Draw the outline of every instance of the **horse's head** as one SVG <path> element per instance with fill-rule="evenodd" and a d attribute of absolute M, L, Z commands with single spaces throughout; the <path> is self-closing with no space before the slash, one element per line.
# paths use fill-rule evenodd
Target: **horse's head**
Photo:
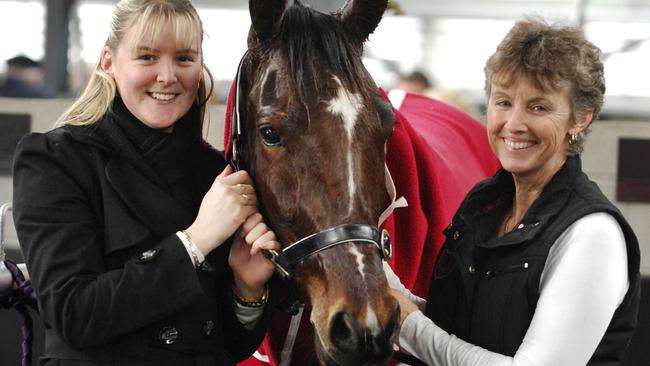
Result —
<path fill-rule="evenodd" d="M 289 268 L 298 288 L 312 309 L 311 321 L 315 328 L 317 353 L 324 364 L 372 365 L 385 363 L 392 353 L 391 339 L 396 331 L 399 314 L 397 302 L 389 293 L 381 262 L 382 244 L 347 236 L 346 231 L 363 230 L 362 238 L 380 237 L 375 228 L 380 215 L 389 203 L 384 176 L 385 144 L 393 129 L 394 119 L 391 107 L 381 96 L 362 63 L 363 42 L 378 25 L 388 0 L 354 0 L 336 14 L 323 14 L 297 3 L 286 9 L 286 0 L 249 0 L 252 25 L 249 35 L 249 49 L 240 66 L 238 110 L 244 132 L 239 143 L 241 161 L 253 177 L 264 217 L 283 243 L 289 244 L 312 234 L 325 231 L 333 242 L 344 242 L 301 257 Z M 363 224 L 363 227 L 345 227 L 338 233 L 326 230 L 343 224 Z"/>

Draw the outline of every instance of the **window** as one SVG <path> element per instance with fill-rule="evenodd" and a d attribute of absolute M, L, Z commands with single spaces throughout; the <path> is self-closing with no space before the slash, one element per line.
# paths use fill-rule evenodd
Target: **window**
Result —
<path fill-rule="evenodd" d="M 45 31 L 45 5 L 40 1 L 0 1 L 0 34 L 2 34 L 2 45 L 0 48 L 0 73 L 4 72 L 6 68 L 5 60 L 21 54 L 35 60 L 40 60 L 44 57 L 45 51 Z"/>

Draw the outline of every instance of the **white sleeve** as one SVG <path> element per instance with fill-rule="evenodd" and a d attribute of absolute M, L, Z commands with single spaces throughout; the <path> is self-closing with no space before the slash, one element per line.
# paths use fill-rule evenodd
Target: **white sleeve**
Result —
<path fill-rule="evenodd" d="M 405 320 L 400 331 L 399 342 L 402 348 L 430 365 L 467 366 L 473 365 L 490 366 L 519 366 L 586 365 L 603 336 L 617 307 L 622 301 L 629 286 L 627 270 L 627 251 L 622 230 L 614 218 L 606 213 L 594 213 L 586 216 L 575 222 L 556 240 L 549 253 L 540 282 L 540 296 L 530 327 L 514 357 L 503 356 L 473 345 L 447 333 L 418 311 L 411 313 Z"/>
<path fill-rule="evenodd" d="M 424 310 L 426 304 L 426 300 L 414 294 L 407 288 L 402 284 L 398 276 L 394 272 L 387 262 L 383 262 L 383 269 L 388 281 L 389 287 L 397 290 L 403 294 L 417 306 L 420 310 Z"/>

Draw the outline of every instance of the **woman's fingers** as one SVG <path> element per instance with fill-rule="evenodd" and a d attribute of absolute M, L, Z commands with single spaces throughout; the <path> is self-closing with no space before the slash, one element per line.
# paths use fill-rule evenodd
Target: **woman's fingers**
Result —
<path fill-rule="evenodd" d="M 224 178 L 232 174 L 233 170 L 231 166 L 230 165 L 226 165 L 226 166 L 223 170 L 218 176 L 218 178 Z"/>
<path fill-rule="evenodd" d="M 262 215 L 258 212 L 256 212 L 248 217 L 245 221 L 240 228 L 240 232 L 243 238 L 244 237 L 245 238 L 257 225 L 263 221 L 263 219 Z"/>
<path fill-rule="evenodd" d="M 248 244 L 252 244 L 267 232 L 272 232 L 267 226 L 265 223 L 260 220 L 257 224 L 246 233 L 245 239 Z"/>
<path fill-rule="evenodd" d="M 232 168 L 227 168 L 218 176 L 219 180 L 224 184 L 233 186 L 239 184 L 246 184 L 252 186 L 253 182 L 251 178 L 247 172 L 242 170 L 235 172 L 231 172 Z M 231 174 L 223 174 L 229 172 Z"/>
<path fill-rule="evenodd" d="M 238 196 L 239 203 L 244 206 L 257 206 L 257 199 L 255 195 L 243 194 Z"/>
<path fill-rule="evenodd" d="M 281 249 L 280 245 L 277 241 L 276 235 L 262 220 L 262 214 L 256 213 L 247 219 L 240 229 L 246 243 L 251 246 L 251 255 L 254 255 L 260 252 L 260 250 L 267 249 L 265 250 L 273 249 L 277 250 Z"/>
<path fill-rule="evenodd" d="M 232 168 L 227 166 L 215 179 L 210 189 L 203 198 L 198 215 L 193 224 L 188 229 L 192 237 L 196 239 L 202 252 L 208 253 L 227 239 L 252 215 L 258 211 L 257 206 L 258 202 L 252 182 L 248 174 L 244 171 L 233 172 Z"/>
<path fill-rule="evenodd" d="M 262 250 L 272 250 L 281 251 L 281 244 L 277 240 L 274 233 L 271 231 L 269 231 L 256 240 L 252 245 L 251 250 L 251 255 L 255 255 Z"/>

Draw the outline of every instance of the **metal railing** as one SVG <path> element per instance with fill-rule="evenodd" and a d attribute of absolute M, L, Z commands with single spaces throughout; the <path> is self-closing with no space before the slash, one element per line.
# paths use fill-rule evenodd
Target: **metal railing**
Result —
<path fill-rule="evenodd" d="M 11 203 L 5 203 L 0 206 L 0 294 L 10 289 L 13 284 L 13 278 L 10 272 L 5 266 L 4 261 L 6 258 L 6 253 L 5 249 L 7 245 L 5 241 L 6 237 L 5 224 L 5 219 L 7 215 L 12 209 Z M 17 265 L 25 276 L 25 279 L 28 279 L 27 269 L 24 263 L 22 263 Z"/>

